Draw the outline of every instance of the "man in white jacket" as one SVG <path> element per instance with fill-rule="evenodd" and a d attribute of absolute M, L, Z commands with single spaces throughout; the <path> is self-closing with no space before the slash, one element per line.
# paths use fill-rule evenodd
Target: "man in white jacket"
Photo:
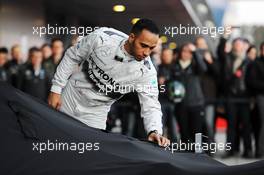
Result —
<path fill-rule="evenodd" d="M 162 136 L 162 116 L 160 104 L 158 100 L 158 95 L 157 74 L 149 56 L 152 51 L 158 43 L 159 35 L 159 29 L 151 20 L 145 19 L 140 19 L 133 27 L 129 36 L 115 29 L 104 27 L 96 30 L 79 41 L 78 43 L 67 50 L 62 60 L 58 66 L 52 82 L 51 90 L 48 101 L 52 107 L 66 113 L 91 127 L 102 129 L 106 128 L 107 113 L 114 102 L 125 94 L 135 90 L 137 91 L 141 107 L 141 115 L 143 118 L 145 129 L 148 134 L 148 140 L 156 142 L 161 146 L 166 146 L 170 144 L 169 140 Z"/>

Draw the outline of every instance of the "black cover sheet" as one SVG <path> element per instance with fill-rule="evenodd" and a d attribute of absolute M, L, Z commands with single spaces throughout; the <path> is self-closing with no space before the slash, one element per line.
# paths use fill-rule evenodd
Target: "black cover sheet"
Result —
<path fill-rule="evenodd" d="M 0 137 L 1 141 L 0 146 L 0 175 L 7 175 L 19 174 L 32 175 L 49 175 L 60 174 L 67 175 L 71 174 L 78 175 L 151 175 L 158 175 L 162 174 L 167 175 L 264 175 L 264 160 L 249 164 L 234 166 L 227 166 L 214 160 L 205 154 L 199 154 L 178 152 L 173 154 L 154 144 L 118 134 L 108 133 L 97 129 L 91 128 L 68 116 L 52 109 L 45 104 L 34 98 L 8 85 L 0 82 Z M 73 143 L 99 143 L 99 150 L 87 150 L 82 153 L 70 150 L 44 151 L 41 153 L 34 148 L 33 144 L 40 143 L 47 143 L 48 140 L 54 143 L 62 142 Z"/>

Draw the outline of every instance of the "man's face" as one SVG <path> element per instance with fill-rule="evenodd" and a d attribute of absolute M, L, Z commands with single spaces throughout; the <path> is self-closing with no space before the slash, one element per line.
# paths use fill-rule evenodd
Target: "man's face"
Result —
<path fill-rule="evenodd" d="M 161 58 L 163 64 L 171 64 L 173 59 L 173 53 L 171 49 L 166 49 L 162 51 Z"/>
<path fill-rule="evenodd" d="M 192 52 L 188 45 L 185 45 L 182 50 L 181 53 L 181 58 L 180 59 L 184 61 L 187 61 L 192 59 Z"/>
<path fill-rule="evenodd" d="M 44 58 L 47 58 L 51 56 L 52 52 L 50 47 L 48 46 L 46 46 L 42 48 L 42 51 Z"/>
<path fill-rule="evenodd" d="M 200 38 L 197 39 L 196 43 L 196 47 L 200 49 L 208 49 L 208 46 L 205 39 L 200 37 Z"/>
<path fill-rule="evenodd" d="M 62 42 L 58 40 L 59 41 L 54 41 L 54 43 L 52 43 L 52 51 L 53 55 L 62 55 L 63 53 L 64 48 L 63 47 L 63 43 Z"/>
<path fill-rule="evenodd" d="M 7 54 L 5 53 L 0 53 L 0 66 L 3 66 L 7 61 Z"/>
<path fill-rule="evenodd" d="M 248 58 L 253 61 L 253 59 L 254 61 L 257 56 L 257 50 L 254 48 L 252 48 L 248 53 Z"/>
<path fill-rule="evenodd" d="M 38 51 L 34 52 L 33 52 L 31 56 L 31 61 L 32 65 L 37 66 L 41 65 L 43 57 L 42 59 L 42 52 Z"/>
<path fill-rule="evenodd" d="M 243 41 L 242 40 L 238 40 L 233 43 L 233 48 L 232 48 L 234 53 L 238 56 L 244 55 L 243 54 L 245 51 L 245 46 Z"/>
<path fill-rule="evenodd" d="M 133 56 L 139 61 L 143 60 L 148 56 L 149 56 L 157 44 L 159 39 L 159 35 L 153 33 L 149 31 L 144 29 L 140 34 L 136 35 L 132 33 L 130 34 L 129 38 L 129 42 Z"/>
<path fill-rule="evenodd" d="M 12 50 L 11 54 L 13 59 L 17 60 L 15 61 L 20 61 L 22 58 L 22 53 L 21 48 L 17 46 L 18 47 L 14 47 Z"/>

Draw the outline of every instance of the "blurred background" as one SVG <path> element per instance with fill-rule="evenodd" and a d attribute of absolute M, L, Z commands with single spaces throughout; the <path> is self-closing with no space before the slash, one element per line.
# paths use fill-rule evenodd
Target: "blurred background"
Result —
<path fill-rule="evenodd" d="M 246 163 L 262 159 L 264 155 L 264 28 L 264 21 L 261 15 L 264 5 L 264 0 L 127 0 L 98 0 L 94 1 L 82 0 L 66 0 L 62 1 L 42 0 L 0 0 L 0 81 L 5 81 L 27 93 L 46 102 L 53 74 L 66 49 L 76 43 L 79 37 L 88 34 L 99 27 L 111 27 L 129 34 L 131 27 L 138 19 L 149 18 L 156 22 L 160 29 L 160 40 L 159 45 L 152 54 L 152 60 L 157 70 L 159 85 L 166 85 L 166 93 L 160 94 L 159 99 L 162 106 L 165 133 L 173 142 L 193 140 L 193 133 L 202 132 L 206 137 L 205 142 L 212 143 L 232 143 L 232 150 L 227 152 L 219 151 L 215 154 L 207 153 L 218 160 L 231 165 Z M 113 105 L 108 116 L 108 130 L 139 138 L 146 138 L 142 122 L 137 95 L 132 93 L 127 95 Z M 190 34 L 169 36 L 165 31 L 165 27 L 181 26 L 209 27 L 231 27 L 231 33 L 215 36 Z M 62 27 L 81 30 L 64 33 L 53 32 L 39 35 L 50 26 L 54 28 Z M 85 34 L 83 28 L 87 29 Z"/>

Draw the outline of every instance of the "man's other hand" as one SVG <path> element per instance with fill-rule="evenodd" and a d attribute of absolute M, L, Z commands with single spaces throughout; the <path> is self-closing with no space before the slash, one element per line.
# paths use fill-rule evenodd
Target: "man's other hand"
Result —
<path fill-rule="evenodd" d="M 162 136 L 155 132 L 153 132 L 148 136 L 148 140 L 154 142 L 158 143 L 159 146 L 161 146 L 165 147 L 169 145 L 170 145 L 170 140 L 165 137 Z"/>
<path fill-rule="evenodd" d="M 59 110 L 61 106 L 61 94 L 53 93 L 55 92 L 50 92 L 48 99 L 48 103 L 49 105 L 57 110 Z"/>

